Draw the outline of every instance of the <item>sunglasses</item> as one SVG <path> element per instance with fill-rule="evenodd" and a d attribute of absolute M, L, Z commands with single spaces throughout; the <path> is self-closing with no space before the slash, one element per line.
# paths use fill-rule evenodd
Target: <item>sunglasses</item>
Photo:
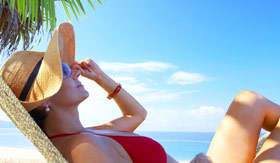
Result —
<path fill-rule="evenodd" d="M 71 70 L 69 66 L 63 62 L 62 61 L 62 65 L 63 79 L 64 79 L 71 76 Z"/>

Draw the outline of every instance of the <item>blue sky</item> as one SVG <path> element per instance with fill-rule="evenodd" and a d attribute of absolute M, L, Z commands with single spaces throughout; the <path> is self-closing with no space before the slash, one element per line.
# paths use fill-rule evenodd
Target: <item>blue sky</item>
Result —
<path fill-rule="evenodd" d="M 188 0 L 162 1 L 158 0 L 150 1 L 146 0 L 134 1 L 124 0 L 120 1 L 103 1 L 103 5 L 97 4 L 93 11 L 85 0 L 87 14 L 78 21 L 73 20 L 76 37 L 76 50 L 77 60 L 91 58 L 100 65 L 103 70 L 113 78 L 121 83 L 148 111 L 148 117 L 138 130 L 167 131 L 214 131 L 217 127 L 231 101 L 238 92 L 245 89 L 253 90 L 278 103 L 280 102 L 279 95 L 280 91 L 279 87 L 280 79 L 278 74 L 280 45 L 280 17 L 279 8 L 280 2 L 274 1 L 267 2 L 250 0 L 246 1 L 237 0 L 233 2 L 229 1 L 215 0 L 208 1 Z M 94 83 L 85 79 L 81 78 L 90 93 L 90 98 L 80 105 L 81 120 L 86 125 L 94 125 L 119 117 L 120 113 L 115 103 L 106 99 L 107 94 Z M 68 21 L 61 7 L 57 5 L 58 22 Z M 46 37 L 34 50 L 45 51 L 50 37 Z M 1 114 L 2 119 L 6 119 Z"/>

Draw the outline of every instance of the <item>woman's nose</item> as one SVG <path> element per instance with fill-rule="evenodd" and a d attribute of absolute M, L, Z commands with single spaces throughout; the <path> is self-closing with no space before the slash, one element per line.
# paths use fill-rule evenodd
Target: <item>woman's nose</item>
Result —
<path fill-rule="evenodd" d="M 72 71 L 71 75 L 74 80 L 77 80 L 80 75 L 81 75 L 81 71 L 79 70 L 72 70 Z"/>

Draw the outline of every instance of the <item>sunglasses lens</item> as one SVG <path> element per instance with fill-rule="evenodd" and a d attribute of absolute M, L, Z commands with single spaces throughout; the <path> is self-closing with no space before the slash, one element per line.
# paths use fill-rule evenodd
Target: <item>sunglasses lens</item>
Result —
<path fill-rule="evenodd" d="M 66 64 L 62 62 L 62 67 L 63 75 L 63 79 L 64 79 L 69 76 L 71 75 L 71 71 L 70 67 Z"/>

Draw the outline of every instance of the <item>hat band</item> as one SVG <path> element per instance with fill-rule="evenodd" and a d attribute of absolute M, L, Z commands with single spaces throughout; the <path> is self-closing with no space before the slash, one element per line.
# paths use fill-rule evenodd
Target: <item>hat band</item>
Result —
<path fill-rule="evenodd" d="M 38 74 L 43 58 L 43 56 L 38 62 L 34 68 L 27 81 L 25 84 L 23 89 L 20 95 L 19 100 L 24 101 L 25 101 L 29 91 L 35 79 Z"/>

